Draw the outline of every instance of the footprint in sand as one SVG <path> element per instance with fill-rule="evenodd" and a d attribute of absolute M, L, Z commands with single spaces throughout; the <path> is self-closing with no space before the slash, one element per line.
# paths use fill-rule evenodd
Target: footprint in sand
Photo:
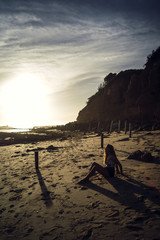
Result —
<path fill-rule="evenodd" d="M 109 216 L 111 217 L 115 217 L 119 216 L 119 211 L 117 210 L 116 212 Z"/>
<path fill-rule="evenodd" d="M 16 213 L 14 216 L 16 219 L 19 215 L 19 213 Z"/>
<path fill-rule="evenodd" d="M 28 186 L 28 188 L 29 188 L 33 187 L 36 183 L 37 185 L 37 182 L 35 182 Z"/>
<path fill-rule="evenodd" d="M 0 208 L 0 216 L 6 209 L 7 208 L 2 208 L 1 210 Z"/>
<path fill-rule="evenodd" d="M 59 212 L 60 215 L 64 213 L 64 210 L 62 208 Z"/>
<path fill-rule="evenodd" d="M 88 188 L 84 186 L 79 189 L 81 190 L 87 190 Z"/>
<path fill-rule="evenodd" d="M 139 231 L 143 230 L 143 228 L 132 225 L 128 225 L 125 227 L 133 231 Z"/>
<path fill-rule="evenodd" d="M 15 158 L 21 156 L 19 155 L 12 155 L 11 158 Z"/>
<path fill-rule="evenodd" d="M 147 217 L 138 217 L 134 219 L 134 222 L 139 223 L 141 223 L 148 219 L 148 215 Z"/>
<path fill-rule="evenodd" d="M 67 187 L 66 192 L 70 193 L 71 192 L 70 189 L 69 190 Z"/>
<path fill-rule="evenodd" d="M 6 228 L 8 229 L 5 230 L 6 233 L 10 234 L 16 230 L 16 227 L 10 226 Z"/>
<path fill-rule="evenodd" d="M 83 236 L 82 240 L 86 240 L 90 238 L 92 234 L 92 229 L 89 229 L 87 233 Z"/>
<path fill-rule="evenodd" d="M 21 199 L 23 197 L 20 195 L 16 195 L 14 196 L 9 198 L 9 201 L 16 201 Z"/>
<path fill-rule="evenodd" d="M 16 211 L 12 210 L 8 210 L 8 213 L 14 213 Z"/>
<path fill-rule="evenodd" d="M 24 177 L 23 177 L 19 180 L 24 180 L 30 178 L 26 176 Z"/>
<path fill-rule="evenodd" d="M 89 209 L 93 209 L 97 208 L 100 204 L 100 202 L 98 201 L 95 202 L 90 204 L 87 208 Z"/>
<path fill-rule="evenodd" d="M 27 231 L 27 233 L 23 236 L 26 237 L 30 235 L 30 234 L 34 229 L 33 228 L 29 228 Z"/>
<path fill-rule="evenodd" d="M 30 154 L 24 153 L 20 156 L 25 157 L 23 156 L 28 156 Z"/>
<path fill-rule="evenodd" d="M 80 168 L 88 168 L 89 166 L 90 165 L 85 165 Z"/>
<path fill-rule="evenodd" d="M 79 176 L 74 176 L 73 179 L 79 179 Z"/>
<path fill-rule="evenodd" d="M 20 193 L 24 190 L 26 189 L 16 189 L 14 190 L 10 190 L 10 192 Z"/>
<path fill-rule="evenodd" d="M 10 204 L 10 208 L 13 208 L 14 207 L 13 203 L 11 206 Z"/>
<path fill-rule="evenodd" d="M 53 184 L 50 186 L 55 187 L 57 186 L 57 184 Z"/>

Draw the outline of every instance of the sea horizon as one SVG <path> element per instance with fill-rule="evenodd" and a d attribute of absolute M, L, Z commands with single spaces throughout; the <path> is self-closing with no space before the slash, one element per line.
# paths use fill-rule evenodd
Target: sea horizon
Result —
<path fill-rule="evenodd" d="M 42 125 L 38 126 L 26 127 L 17 127 L 5 125 L 6 126 L 0 126 L 0 132 L 12 133 L 15 132 L 13 133 L 20 132 L 28 132 L 34 129 L 41 128 L 50 128 L 58 126 L 60 126 L 63 124 L 58 124 L 54 125 Z"/>

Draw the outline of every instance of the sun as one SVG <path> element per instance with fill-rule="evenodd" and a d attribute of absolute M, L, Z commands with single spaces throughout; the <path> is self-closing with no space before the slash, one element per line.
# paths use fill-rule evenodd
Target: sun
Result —
<path fill-rule="evenodd" d="M 42 82 L 37 76 L 33 74 L 24 73 L 19 75 L 15 76 L 6 83 L 3 88 L 1 92 L 0 97 L 2 107 L 3 117 L 5 121 L 9 126 L 18 127 L 31 127 L 36 126 L 45 125 L 46 119 L 48 115 L 47 92 L 46 87 Z"/>

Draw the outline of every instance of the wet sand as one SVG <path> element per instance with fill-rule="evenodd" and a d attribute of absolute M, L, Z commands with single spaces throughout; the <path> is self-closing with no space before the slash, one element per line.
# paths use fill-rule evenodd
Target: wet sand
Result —
<path fill-rule="evenodd" d="M 6 240 L 20 239 L 33 240 L 68 239 L 117 239 L 130 240 L 135 239 L 140 240 L 144 239 L 153 240 L 160 239 L 160 231 L 159 231 L 160 219 L 160 131 L 155 131 L 149 132 L 148 131 L 133 133 L 133 138 L 128 138 L 128 135 L 113 133 L 109 135 L 105 132 L 104 147 L 110 142 L 115 148 L 117 156 L 123 166 L 125 176 L 117 175 L 113 178 L 107 180 L 98 174 L 92 178 L 90 182 L 82 186 L 77 183 L 88 173 L 89 168 L 94 161 L 103 165 L 103 155 L 104 149 L 101 148 L 100 137 L 96 134 L 87 134 L 81 137 L 74 137 L 58 141 L 57 140 L 23 144 L 17 144 L 0 147 L 0 173 L 1 177 L 0 188 L 0 240 Z M 154 161 L 145 162 L 127 158 L 129 154 L 138 150 L 147 150 L 155 157 Z M 35 150 L 38 149 L 39 163 L 39 169 L 35 170 Z M 55 148 L 48 149 L 52 144 Z"/>

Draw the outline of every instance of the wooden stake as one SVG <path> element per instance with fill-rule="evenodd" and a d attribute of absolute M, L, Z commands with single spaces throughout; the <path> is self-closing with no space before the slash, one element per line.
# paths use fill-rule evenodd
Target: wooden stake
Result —
<path fill-rule="evenodd" d="M 110 126 L 110 134 L 112 132 L 113 122 L 113 121 L 112 119 Z"/>
<path fill-rule="evenodd" d="M 91 128 L 91 124 L 89 123 L 88 130 L 90 133 Z"/>
<path fill-rule="evenodd" d="M 124 129 L 126 135 L 127 129 L 127 121 L 125 121 L 125 128 Z"/>
<path fill-rule="evenodd" d="M 119 119 L 118 126 L 118 133 L 120 133 L 120 121 Z"/>
<path fill-rule="evenodd" d="M 103 148 L 103 140 L 104 136 L 102 132 L 101 137 L 101 148 Z"/>
<path fill-rule="evenodd" d="M 129 123 L 129 135 L 130 139 L 132 134 L 131 133 L 131 123 Z"/>
<path fill-rule="evenodd" d="M 38 152 L 35 152 L 35 168 L 38 169 Z"/>
<path fill-rule="evenodd" d="M 100 130 L 100 122 L 98 122 L 97 129 L 99 133 Z"/>

